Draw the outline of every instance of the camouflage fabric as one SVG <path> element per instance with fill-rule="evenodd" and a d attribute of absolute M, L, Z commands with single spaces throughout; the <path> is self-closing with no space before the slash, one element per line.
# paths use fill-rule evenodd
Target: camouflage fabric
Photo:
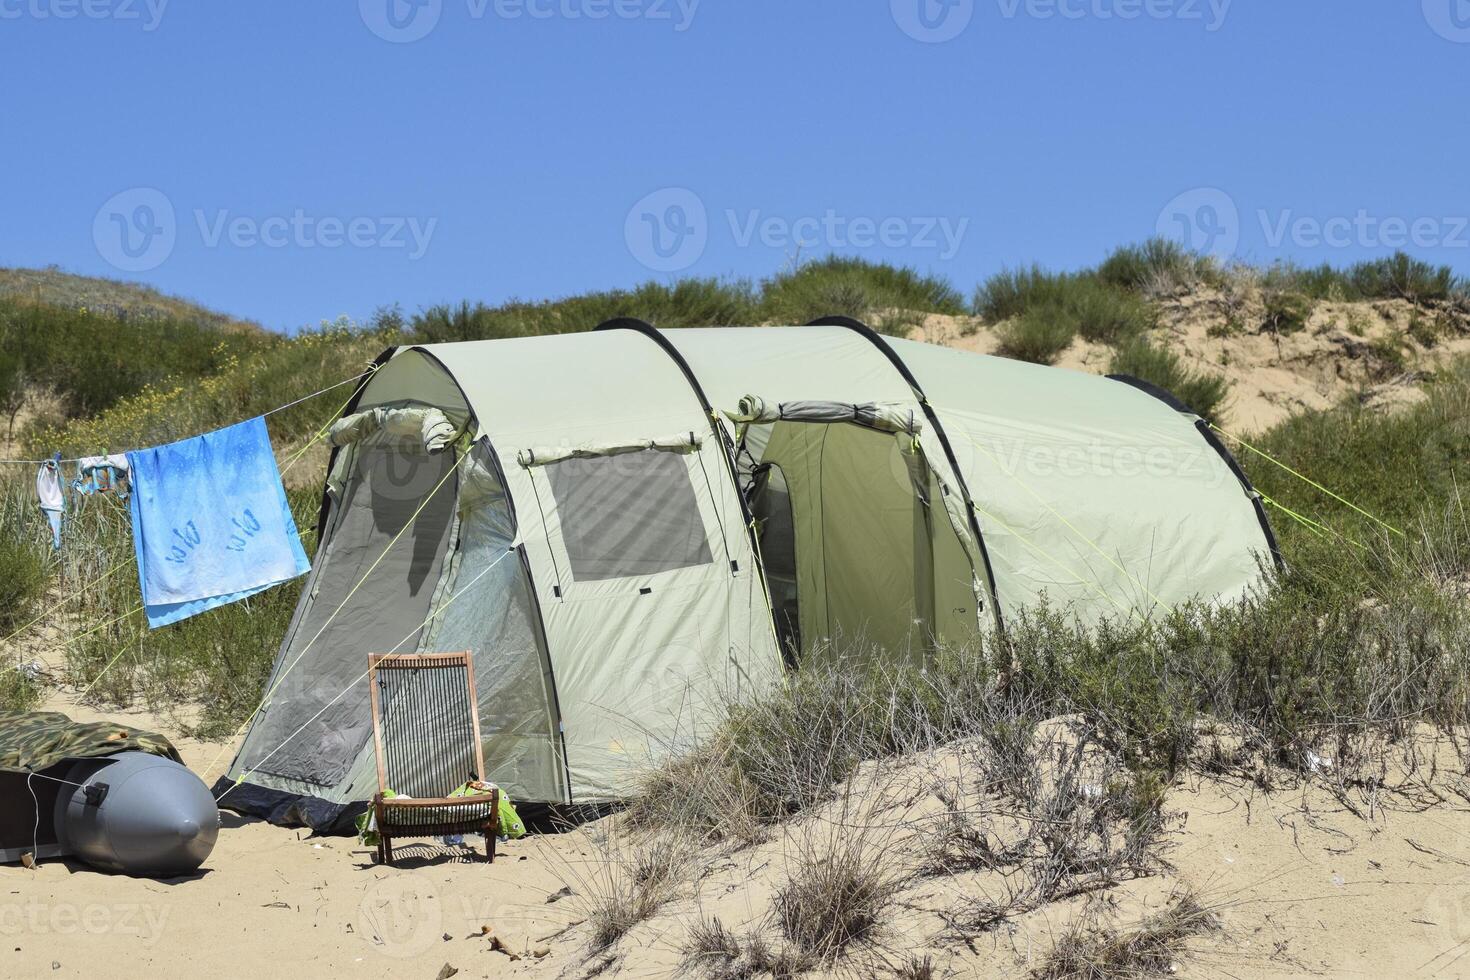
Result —
<path fill-rule="evenodd" d="M 62 713 L 0 711 L 0 771 L 38 772 L 65 760 L 101 757 L 131 751 L 149 753 L 183 763 L 176 749 L 164 736 L 109 722 L 77 723 Z"/>

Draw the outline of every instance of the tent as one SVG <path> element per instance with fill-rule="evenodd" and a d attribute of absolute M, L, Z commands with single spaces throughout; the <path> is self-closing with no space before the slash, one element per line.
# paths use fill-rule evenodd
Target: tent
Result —
<path fill-rule="evenodd" d="M 845 317 L 806 326 L 661 330 L 623 319 L 588 333 L 400 348 L 386 352 L 330 434 L 334 448 L 321 512 L 319 551 L 258 711 L 220 789 L 233 787 L 221 805 L 315 826 L 340 823 L 344 808 L 376 791 L 365 673 L 369 652 L 473 651 L 485 754 L 492 776 L 518 801 L 583 804 L 625 799 L 639 768 L 710 730 L 719 702 L 760 692 L 798 664 L 873 656 L 920 660 L 940 645 L 962 643 L 1043 601 L 1084 621 L 1152 616 L 1195 597 L 1228 602 L 1260 582 L 1276 547 L 1257 494 L 1209 427 L 1166 393 L 1131 379 L 1098 377 L 885 337 Z"/>

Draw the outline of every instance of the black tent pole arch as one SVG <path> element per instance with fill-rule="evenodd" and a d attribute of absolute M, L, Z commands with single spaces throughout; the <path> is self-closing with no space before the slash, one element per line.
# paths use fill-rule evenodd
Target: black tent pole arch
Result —
<path fill-rule="evenodd" d="M 749 540 L 752 557 L 760 554 L 753 513 L 740 487 L 734 446 L 694 372 L 683 356 L 661 331 L 641 319 L 622 317 L 607 321 L 597 326 L 594 331 L 631 330 L 643 335 L 658 345 L 679 368 L 701 406 L 709 422 L 712 433 L 720 446 L 734 493 L 739 502 L 742 518 Z M 772 631 L 778 630 L 775 611 L 767 601 Z M 781 650 L 783 660 L 790 669 L 797 664 L 786 650 Z M 765 590 L 765 568 L 757 568 L 754 572 L 758 575 Z M 732 567 L 732 573 L 738 572 L 738 567 Z"/>
<path fill-rule="evenodd" d="M 878 333 L 865 323 L 846 316 L 828 316 L 810 322 L 806 326 L 834 326 L 851 330 L 863 336 L 883 354 L 913 391 L 944 452 L 962 495 L 972 532 L 978 544 L 990 597 L 992 613 L 998 631 L 1003 633 L 1004 625 L 993 568 L 968 485 L 945 429 L 918 381 L 891 345 Z"/>
<path fill-rule="evenodd" d="M 1124 374 L 1108 374 L 1107 379 L 1125 384 L 1153 397 L 1180 414 L 1197 417 L 1194 426 L 1204 440 L 1220 457 L 1242 486 L 1250 500 L 1263 533 L 1274 565 L 1279 572 L 1285 570 L 1285 562 L 1268 515 L 1258 492 L 1232 452 L 1215 434 L 1208 421 L 1202 418 L 1170 391 L 1138 378 Z"/>

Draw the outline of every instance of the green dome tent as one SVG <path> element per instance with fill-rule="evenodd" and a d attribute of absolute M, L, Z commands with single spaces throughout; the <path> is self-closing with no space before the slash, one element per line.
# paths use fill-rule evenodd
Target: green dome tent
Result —
<path fill-rule="evenodd" d="M 376 791 L 366 677 L 369 652 L 473 651 L 485 755 L 492 776 L 518 801 L 592 803 L 625 798 L 639 768 L 711 729 L 719 702 L 760 692 L 795 664 L 854 656 L 920 658 L 940 644 L 961 643 L 1042 601 L 1086 621 L 1155 615 L 1193 597 L 1228 602 L 1255 586 L 1276 549 L 1259 500 L 1230 455 L 1186 408 L 1149 386 L 882 337 L 854 321 L 838 318 L 803 327 L 656 330 L 635 320 L 614 321 L 590 333 L 401 348 L 386 352 L 331 434 L 332 452 L 316 560 L 257 713 L 225 779 L 223 806 L 316 826 L 339 823 L 344 808 Z"/>

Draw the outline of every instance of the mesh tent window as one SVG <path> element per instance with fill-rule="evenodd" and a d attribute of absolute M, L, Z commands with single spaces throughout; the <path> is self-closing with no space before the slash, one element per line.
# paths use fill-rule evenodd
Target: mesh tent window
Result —
<path fill-rule="evenodd" d="M 574 580 L 591 581 L 635 577 L 712 563 L 713 558 L 684 455 L 650 450 L 618 455 L 564 459 L 546 467 L 560 516 L 562 535 Z"/>

